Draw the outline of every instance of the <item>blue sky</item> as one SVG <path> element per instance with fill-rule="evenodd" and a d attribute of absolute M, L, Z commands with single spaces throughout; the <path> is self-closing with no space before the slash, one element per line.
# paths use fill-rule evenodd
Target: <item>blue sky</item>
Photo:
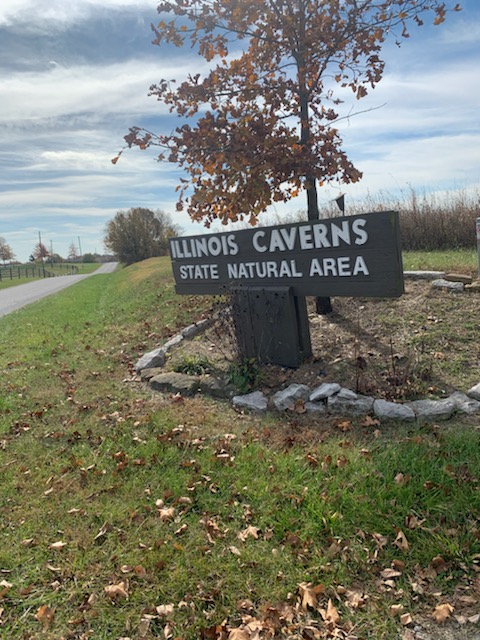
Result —
<path fill-rule="evenodd" d="M 205 64 L 188 49 L 163 49 L 153 46 L 150 23 L 158 20 L 155 0 L 0 0 L 0 232 L 20 260 L 27 260 L 41 232 L 43 244 L 66 257 L 70 244 L 80 244 L 82 252 L 103 252 L 104 225 L 119 211 L 138 206 L 165 210 L 189 234 L 202 233 L 205 229 L 174 210 L 179 173 L 175 166 L 156 162 L 154 152 L 126 151 L 115 166 L 110 161 L 123 146 L 123 137 L 132 125 L 149 125 L 159 132 L 170 131 L 173 124 L 164 107 L 147 94 L 151 84 L 163 78 L 181 78 L 191 71 L 201 71 Z M 387 65 L 384 79 L 366 99 L 358 102 L 346 94 L 345 112 L 374 109 L 341 121 L 345 151 L 365 176 L 359 184 L 343 187 L 333 183 L 320 190 L 320 205 L 345 192 L 350 203 L 384 193 L 408 192 L 412 188 L 420 192 L 465 191 L 480 199 L 480 1 L 462 0 L 463 12 L 451 14 L 440 27 L 412 28 L 412 37 L 399 48 L 391 44 L 385 54 Z M 287 205 L 279 205 L 271 212 L 280 216 L 306 207 L 304 195 Z"/>

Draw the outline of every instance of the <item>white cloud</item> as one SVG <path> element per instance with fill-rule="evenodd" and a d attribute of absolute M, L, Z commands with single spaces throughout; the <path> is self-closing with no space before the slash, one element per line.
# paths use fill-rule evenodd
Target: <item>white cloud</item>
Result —
<path fill-rule="evenodd" d="M 152 8 L 152 14 L 155 10 L 155 3 L 148 0 L 68 0 L 68 3 L 64 0 L 2 0 L 0 8 L 0 25 L 4 24 L 9 25 L 16 22 L 27 22 L 31 28 L 35 25 L 49 23 L 51 27 L 56 24 L 67 23 L 71 24 L 80 18 L 89 15 L 98 8 L 109 8 L 113 9 L 126 8 Z"/>
<path fill-rule="evenodd" d="M 57 118 L 75 114 L 90 113 L 99 115 L 128 113 L 153 114 L 169 113 L 155 98 L 147 96 L 151 84 L 162 77 L 183 79 L 191 70 L 191 62 L 187 60 L 171 58 L 168 62 L 159 64 L 151 61 L 133 60 L 126 63 L 103 66 L 82 66 L 67 68 L 56 66 L 43 73 L 16 73 L 4 79 L 0 85 L 0 101 L 2 108 L 0 119 L 3 125 L 16 124 L 24 120 L 29 120 L 34 124 L 46 118 Z"/>
<path fill-rule="evenodd" d="M 140 206 L 171 212 L 187 234 L 202 233 L 205 227 L 191 222 L 185 213 L 175 213 L 176 187 L 180 170 L 174 165 L 155 162 L 155 151 L 126 150 L 115 166 L 110 161 L 120 149 L 129 126 L 147 123 L 156 133 L 168 132 L 179 123 L 155 98 L 147 96 L 150 85 L 163 77 L 181 79 L 191 72 L 204 71 L 208 66 L 188 49 L 163 51 L 149 46 L 148 16 L 156 17 L 156 0 L 0 0 L 0 27 L 9 23 L 17 34 L 34 26 L 40 30 L 44 47 L 38 61 L 31 59 L 31 49 L 13 53 L 0 47 L 0 60 L 5 70 L 0 88 L 0 232 L 21 259 L 28 259 L 40 231 L 48 244 L 51 240 L 56 251 L 66 256 L 69 244 L 80 236 L 83 251 L 101 251 L 104 225 L 119 210 Z M 339 122 L 346 152 L 365 175 L 360 184 L 344 187 L 334 184 L 319 191 L 322 204 L 336 196 L 341 188 L 352 198 L 387 189 L 395 192 L 411 185 L 439 190 L 447 186 L 477 187 L 480 183 L 480 135 L 478 131 L 478 101 L 476 88 L 480 81 L 479 51 L 475 41 L 480 31 L 479 13 L 477 9 L 450 17 L 442 27 L 418 29 L 401 49 L 388 48 L 385 78 L 367 99 L 357 102 L 346 92 L 345 112 L 385 105 L 381 108 Z M 118 9 L 124 20 L 103 51 L 102 29 L 110 24 L 104 17 Z M 271 208 L 279 212 L 306 208 L 304 195 L 290 203 Z M 122 31 L 136 14 L 142 24 L 131 43 L 132 32 Z M 90 47 L 91 27 L 95 30 L 94 47 Z M 69 27 L 74 24 L 76 29 L 71 41 Z"/>

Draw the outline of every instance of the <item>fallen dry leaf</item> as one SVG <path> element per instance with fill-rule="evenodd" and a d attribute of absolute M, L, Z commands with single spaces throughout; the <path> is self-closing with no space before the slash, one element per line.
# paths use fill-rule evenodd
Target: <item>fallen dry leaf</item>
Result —
<path fill-rule="evenodd" d="M 354 609 L 359 608 L 365 604 L 365 596 L 361 591 L 354 589 L 351 590 L 347 590 L 346 593 L 348 605 Z"/>
<path fill-rule="evenodd" d="M 311 583 L 299 583 L 297 587 L 300 601 L 300 605 L 305 611 L 309 608 L 316 609 L 318 602 L 317 594 L 314 588 Z"/>
<path fill-rule="evenodd" d="M 309 465 L 314 468 L 318 467 L 319 463 L 319 461 L 317 457 L 314 454 L 308 453 L 305 458 Z"/>
<path fill-rule="evenodd" d="M 174 519 L 175 515 L 175 508 L 173 507 L 166 507 L 158 510 L 159 516 L 161 521 L 164 522 L 170 521 Z"/>
<path fill-rule="evenodd" d="M 415 515 L 410 514 L 405 517 L 405 523 L 408 529 L 412 529 L 412 530 L 422 526 L 425 521 L 425 519 L 420 519 L 415 516 Z"/>
<path fill-rule="evenodd" d="M 432 616 L 436 622 L 441 623 L 445 622 L 451 615 L 454 610 L 454 608 L 451 604 L 447 603 L 443 603 L 436 606 L 433 612 L 432 611 Z"/>
<path fill-rule="evenodd" d="M 377 533 L 372 533 L 374 534 L 371 534 L 373 539 L 376 543 L 379 548 L 381 548 L 385 547 L 388 543 L 388 539 L 387 537 Z"/>
<path fill-rule="evenodd" d="M 396 484 L 400 486 L 404 486 L 411 480 L 411 476 L 409 474 L 405 475 L 400 472 L 395 476 L 394 480 Z"/>
<path fill-rule="evenodd" d="M 447 564 L 442 556 L 438 555 L 433 558 L 430 564 L 430 567 L 434 569 L 437 574 L 443 573 L 444 572 L 448 569 L 448 565 Z"/>
<path fill-rule="evenodd" d="M 409 544 L 404 533 L 400 530 L 398 530 L 397 536 L 393 543 L 396 546 L 403 551 L 408 551 L 409 549 Z"/>
<path fill-rule="evenodd" d="M 41 622 L 44 628 L 45 629 L 49 627 L 53 621 L 55 616 L 55 610 L 47 605 L 43 604 L 45 605 L 40 606 L 35 615 L 36 619 Z"/>
<path fill-rule="evenodd" d="M 62 567 L 56 567 L 50 564 L 47 564 L 46 567 L 51 571 L 55 573 L 60 573 L 62 569 L 60 568 Z"/>
<path fill-rule="evenodd" d="M 232 545 L 230 547 L 229 545 L 229 550 L 232 554 L 237 556 L 241 556 L 241 552 L 240 551 L 236 546 Z"/>
<path fill-rule="evenodd" d="M 394 604 L 390 606 L 389 611 L 391 616 L 396 617 L 402 615 L 404 612 L 404 605 L 400 604 Z"/>
<path fill-rule="evenodd" d="M 237 538 L 244 542 L 250 537 L 257 539 L 259 538 L 260 528 L 250 525 L 247 528 L 242 531 L 238 533 Z"/>
<path fill-rule="evenodd" d="M 400 617 L 400 621 L 403 626 L 407 626 L 413 623 L 413 619 L 410 613 L 407 612 L 407 613 L 402 614 Z"/>
<path fill-rule="evenodd" d="M 49 548 L 55 550 L 60 550 L 64 548 L 67 544 L 67 543 L 62 541 L 58 541 L 49 545 Z"/>
<path fill-rule="evenodd" d="M 179 527 L 174 533 L 175 536 L 180 536 L 184 534 L 188 529 L 188 525 L 185 523 Z"/>
<path fill-rule="evenodd" d="M 21 545 L 27 547 L 34 546 L 34 538 L 29 538 L 21 541 Z"/>
<path fill-rule="evenodd" d="M 336 608 L 333 604 L 331 599 L 328 600 L 327 608 L 324 614 L 322 612 L 322 616 L 326 623 L 332 626 L 336 626 L 340 619 L 340 617 Z"/>
<path fill-rule="evenodd" d="M 172 615 L 174 611 L 174 605 L 175 604 L 171 603 L 169 604 L 159 605 L 155 607 L 157 614 L 161 616 L 165 616 Z"/>
<path fill-rule="evenodd" d="M 106 587 L 104 589 L 106 596 L 111 599 L 114 600 L 121 598 L 128 599 L 128 593 L 127 589 L 128 587 L 126 582 L 122 581 L 121 583 L 109 585 Z"/>
<path fill-rule="evenodd" d="M 146 638 L 149 634 L 150 626 L 151 621 L 147 618 L 142 618 L 140 621 L 138 629 L 138 639 L 142 639 Z"/>
<path fill-rule="evenodd" d="M 228 638 L 227 640 L 251 640 L 252 636 L 250 632 L 244 629 L 238 628 L 234 628 L 229 631 Z"/>
<path fill-rule="evenodd" d="M 401 571 L 395 570 L 397 569 L 385 568 L 380 574 L 383 579 L 391 579 L 399 577 L 402 575 Z"/>

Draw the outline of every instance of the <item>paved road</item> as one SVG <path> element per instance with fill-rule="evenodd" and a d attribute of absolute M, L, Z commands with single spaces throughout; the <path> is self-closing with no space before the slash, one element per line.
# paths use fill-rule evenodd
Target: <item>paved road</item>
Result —
<path fill-rule="evenodd" d="M 109 273 L 113 272 L 119 263 L 114 262 L 102 264 L 97 270 L 89 274 L 77 275 L 68 275 L 42 279 L 12 287 L 0 290 L 0 317 L 47 296 L 57 292 L 93 275 Z"/>

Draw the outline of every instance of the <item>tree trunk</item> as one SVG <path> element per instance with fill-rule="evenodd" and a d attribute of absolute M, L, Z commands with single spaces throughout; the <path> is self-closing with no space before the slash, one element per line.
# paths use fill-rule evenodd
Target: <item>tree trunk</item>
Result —
<path fill-rule="evenodd" d="M 307 198 L 308 208 L 307 210 L 308 220 L 319 220 L 319 214 L 317 192 L 316 182 L 314 176 L 310 176 L 306 178 L 308 183 L 307 192 Z M 331 297 L 320 297 L 320 296 L 316 298 L 316 313 L 320 315 L 326 315 L 333 312 Z"/>
<path fill-rule="evenodd" d="M 299 92 L 300 110 L 300 122 L 301 130 L 300 141 L 302 145 L 309 146 L 310 140 L 309 94 L 305 72 L 306 65 L 305 60 L 300 47 L 295 56 L 297 67 Z M 319 220 L 319 214 L 316 178 L 312 175 L 306 175 L 307 207 L 307 212 L 308 220 Z M 332 306 L 330 297 L 316 297 L 316 310 L 318 314 L 325 315 L 332 312 Z M 300 21 L 299 32 L 302 36 L 305 28 L 304 21 Z"/>

